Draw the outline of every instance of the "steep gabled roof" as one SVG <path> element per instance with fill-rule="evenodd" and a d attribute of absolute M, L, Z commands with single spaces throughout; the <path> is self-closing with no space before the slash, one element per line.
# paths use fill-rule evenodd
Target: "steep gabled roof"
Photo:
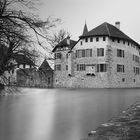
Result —
<path fill-rule="evenodd" d="M 35 65 L 31 59 L 26 56 L 22 54 L 13 54 L 13 56 L 12 56 L 15 61 L 19 64 L 25 64 L 34 66 Z"/>
<path fill-rule="evenodd" d="M 72 40 L 70 40 L 70 46 L 67 42 L 67 38 L 66 38 L 64 39 L 60 42 L 60 43 L 56 45 L 54 49 L 53 48 L 52 52 L 55 52 L 56 49 L 60 47 L 69 47 L 71 49 L 76 43 L 76 41 Z"/>
<path fill-rule="evenodd" d="M 49 70 L 53 70 L 52 69 L 46 59 L 45 59 L 39 68 L 40 71 L 44 71 L 45 72 Z"/>
<path fill-rule="evenodd" d="M 114 26 L 106 22 L 104 22 L 104 23 L 91 30 L 87 33 L 83 35 L 82 35 L 78 38 L 83 38 L 93 36 L 107 36 L 120 39 L 125 40 L 127 40 L 135 43 L 138 44 L 137 42 L 136 42 L 120 30 Z"/>

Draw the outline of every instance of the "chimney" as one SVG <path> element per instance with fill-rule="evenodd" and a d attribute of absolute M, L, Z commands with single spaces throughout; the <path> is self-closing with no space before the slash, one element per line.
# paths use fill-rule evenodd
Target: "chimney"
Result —
<path fill-rule="evenodd" d="M 117 27 L 120 31 L 120 22 L 119 21 L 115 22 L 116 29 Z"/>
<path fill-rule="evenodd" d="M 67 36 L 67 45 L 70 45 L 70 36 Z"/>

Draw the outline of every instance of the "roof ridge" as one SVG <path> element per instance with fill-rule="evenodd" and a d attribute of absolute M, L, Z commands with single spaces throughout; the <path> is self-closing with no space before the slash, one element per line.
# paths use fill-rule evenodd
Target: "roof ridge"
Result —
<path fill-rule="evenodd" d="M 110 37 L 110 31 L 108 27 L 108 23 L 106 21 L 105 24 L 107 31 Z"/>

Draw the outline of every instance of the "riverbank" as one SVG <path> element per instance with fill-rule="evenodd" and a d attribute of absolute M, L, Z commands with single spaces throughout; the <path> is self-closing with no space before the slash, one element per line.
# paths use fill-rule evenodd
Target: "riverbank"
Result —
<path fill-rule="evenodd" d="M 139 140 L 140 138 L 140 101 L 138 101 L 132 105 L 127 109 L 121 113 L 118 117 L 114 118 L 111 119 L 108 123 L 102 124 L 95 130 L 90 132 L 88 135 L 88 140 Z"/>

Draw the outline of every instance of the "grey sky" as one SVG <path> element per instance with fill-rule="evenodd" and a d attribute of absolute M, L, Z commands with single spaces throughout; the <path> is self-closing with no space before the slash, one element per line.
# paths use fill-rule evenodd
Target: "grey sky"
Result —
<path fill-rule="evenodd" d="M 121 22 L 121 30 L 133 39 L 139 43 L 140 43 L 140 16 L 139 18 L 140 10 L 140 0 L 42 0 L 43 4 L 40 9 L 40 13 L 42 18 L 44 18 L 50 15 L 53 16 L 57 17 L 62 19 L 63 23 L 61 27 L 67 30 L 72 34 L 72 38 L 77 40 L 78 38 L 81 34 L 86 20 L 89 31 L 90 30 L 102 23 L 104 22 L 108 22 L 112 24 L 114 24 L 116 20 Z"/>

